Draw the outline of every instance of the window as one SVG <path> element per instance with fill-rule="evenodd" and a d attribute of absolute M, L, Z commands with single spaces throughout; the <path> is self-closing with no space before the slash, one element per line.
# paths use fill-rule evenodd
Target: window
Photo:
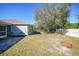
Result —
<path fill-rule="evenodd" d="M 6 26 L 0 26 L 0 36 L 5 35 L 6 30 Z"/>
<path fill-rule="evenodd" d="M 0 26 L 0 31 L 5 31 L 6 29 L 6 27 L 4 26 Z"/>

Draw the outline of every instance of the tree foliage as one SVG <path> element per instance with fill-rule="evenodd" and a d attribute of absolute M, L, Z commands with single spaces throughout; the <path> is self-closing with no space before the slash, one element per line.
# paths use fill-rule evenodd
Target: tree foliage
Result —
<path fill-rule="evenodd" d="M 38 9 L 34 12 L 36 12 L 35 16 L 36 20 L 35 19 L 36 23 L 36 27 L 43 30 L 47 32 L 51 32 L 52 30 L 55 31 L 55 29 L 60 28 L 65 28 L 66 27 L 67 19 L 69 15 L 69 9 L 70 5 L 68 4 L 46 4 L 45 3 L 44 8 Z"/>
<path fill-rule="evenodd" d="M 79 27 L 79 22 L 78 20 L 77 27 L 78 29 Z M 79 21 L 79 15 L 78 13 L 77 18 Z"/>

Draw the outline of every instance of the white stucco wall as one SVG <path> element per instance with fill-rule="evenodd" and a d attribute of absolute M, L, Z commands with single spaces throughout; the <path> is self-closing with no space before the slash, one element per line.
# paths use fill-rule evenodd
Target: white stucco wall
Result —
<path fill-rule="evenodd" d="M 63 33 L 66 35 L 79 38 L 79 29 L 56 29 L 56 32 Z"/>
<path fill-rule="evenodd" d="M 13 25 L 15 26 L 11 26 L 11 29 L 12 35 L 28 35 L 28 26 L 24 26 L 20 25 L 22 26 L 18 25 Z"/>

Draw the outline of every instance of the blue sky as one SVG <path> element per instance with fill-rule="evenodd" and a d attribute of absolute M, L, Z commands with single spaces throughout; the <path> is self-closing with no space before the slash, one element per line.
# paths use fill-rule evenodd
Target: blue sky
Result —
<path fill-rule="evenodd" d="M 70 17 L 68 18 L 70 22 L 74 23 L 75 21 L 75 23 L 79 22 L 79 19 L 77 19 L 77 15 L 79 14 L 79 4 L 77 3 L 74 4 L 73 3 L 70 9 L 71 13 L 70 11 Z"/>
<path fill-rule="evenodd" d="M 21 3 L 17 4 L 13 4 L 9 3 L 11 4 L 5 3 L 7 4 L 1 4 L 0 2 L 0 19 L 19 19 L 24 21 L 28 24 L 34 24 L 35 20 L 35 16 L 34 18 L 35 14 L 35 10 L 38 8 L 41 8 L 43 6 L 40 4 L 34 3 L 36 4 L 30 3 L 23 4 L 25 3 L 23 3 L 19 4 Z M 79 4 L 72 4 L 71 8 L 70 17 L 68 18 L 70 22 L 74 23 L 72 22 L 78 22 L 77 18 L 76 20 L 76 16 L 79 12 Z"/>

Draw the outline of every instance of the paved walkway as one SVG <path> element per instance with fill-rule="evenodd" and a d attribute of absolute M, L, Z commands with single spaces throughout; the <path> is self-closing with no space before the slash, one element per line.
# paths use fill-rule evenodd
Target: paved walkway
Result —
<path fill-rule="evenodd" d="M 9 37 L 5 39 L 0 39 L 0 53 L 1 53 L 6 50 L 10 47 L 15 44 L 23 38 L 24 37 Z"/>

